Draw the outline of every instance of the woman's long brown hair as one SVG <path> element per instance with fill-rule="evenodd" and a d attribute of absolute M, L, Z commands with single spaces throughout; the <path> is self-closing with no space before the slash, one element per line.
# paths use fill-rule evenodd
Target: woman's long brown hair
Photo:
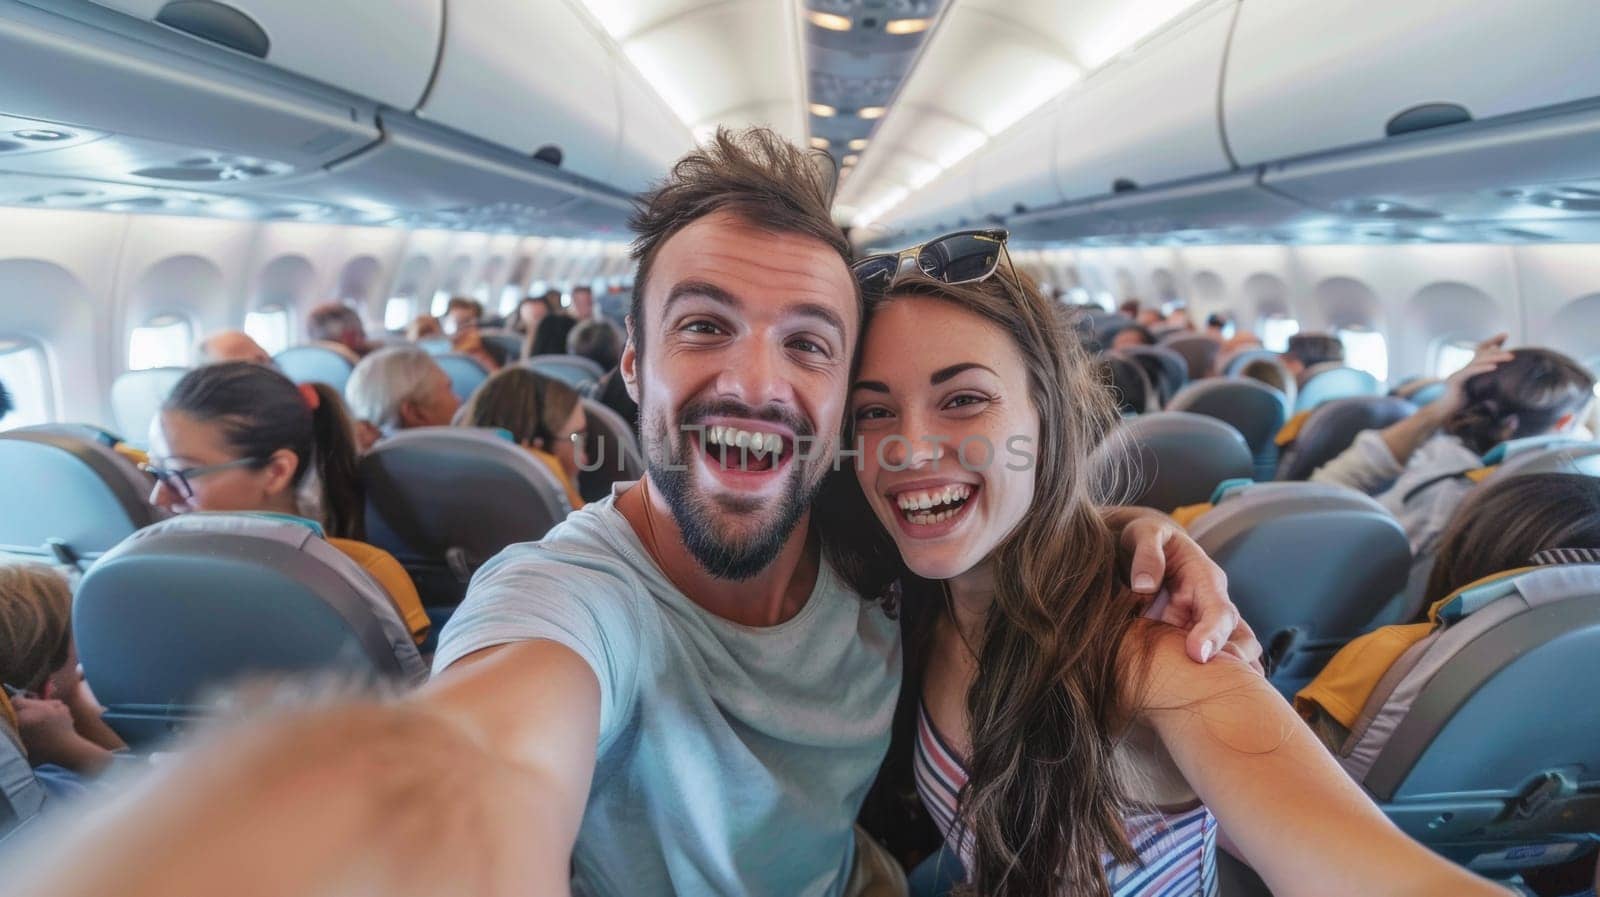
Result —
<path fill-rule="evenodd" d="M 1117 420 L 1114 402 L 1061 313 L 1030 284 L 1016 284 L 1003 272 L 977 284 L 952 286 L 927 282 L 905 284 L 869 308 L 869 313 L 903 297 L 916 296 L 951 302 L 1006 331 L 1028 371 L 1031 400 L 1040 420 L 1033 501 L 1023 519 L 989 556 L 997 587 L 978 651 L 979 668 L 967 696 L 972 752 L 967 760 L 969 779 L 959 798 L 959 817 L 974 837 L 968 887 L 984 897 L 1043 897 L 1054 894 L 1110 895 L 1103 864 L 1106 853 L 1125 863 L 1137 860 L 1122 823 L 1132 803 L 1128 781 L 1113 754 L 1130 717 L 1130 694 L 1123 677 L 1144 675 L 1124 663 L 1143 654 L 1122 650 L 1137 613 L 1118 579 L 1117 543 L 1096 507 L 1098 484 L 1105 479 L 1090 460 Z M 893 580 L 901 584 L 900 608 L 907 633 L 907 666 L 902 711 L 920 701 L 921 666 L 934 616 L 945 612 L 942 586 L 911 577 L 847 468 L 825 491 L 816 515 L 831 561 L 866 596 L 880 595 Z M 902 730 L 884 770 L 905 769 L 909 744 Z M 916 715 L 903 711 L 896 718 L 902 724 Z"/>

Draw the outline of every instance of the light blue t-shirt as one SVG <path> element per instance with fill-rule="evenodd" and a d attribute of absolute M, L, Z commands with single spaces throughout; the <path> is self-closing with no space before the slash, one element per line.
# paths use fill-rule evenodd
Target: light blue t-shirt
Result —
<path fill-rule="evenodd" d="M 886 751 L 902 671 L 898 627 L 877 604 L 863 601 L 823 563 L 814 590 L 797 616 L 775 627 L 751 628 L 719 618 L 695 604 L 667 581 L 609 497 L 571 515 L 539 542 L 511 546 L 489 561 L 474 577 L 465 600 L 443 630 L 434 662 L 435 673 L 473 651 L 520 640 L 549 639 L 568 647 L 590 664 L 600 685 L 601 715 L 595 774 L 573 857 L 573 892 L 594 897 L 716 894 L 782 897 L 832 897 L 841 893 L 853 867 L 853 822 Z"/>

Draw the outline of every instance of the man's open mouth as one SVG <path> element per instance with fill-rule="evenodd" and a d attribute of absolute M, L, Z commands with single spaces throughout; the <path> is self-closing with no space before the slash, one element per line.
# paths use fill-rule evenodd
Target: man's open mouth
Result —
<path fill-rule="evenodd" d="M 756 473 L 769 472 L 783 465 L 794 451 L 790 440 L 776 433 L 719 425 L 705 428 L 697 441 L 701 450 L 718 466 L 725 470 Z"/>

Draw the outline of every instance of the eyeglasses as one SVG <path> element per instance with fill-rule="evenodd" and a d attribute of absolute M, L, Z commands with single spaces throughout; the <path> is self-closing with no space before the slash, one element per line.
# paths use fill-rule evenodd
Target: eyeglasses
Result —
<path fill-rule="evenodd" d="M 268 459 L 256 457 L 249 457 L 221 463 L 177 469 L 164 467 L 147 463 L 139 465 L 140 470 L 150 475 L 163 485 L 184 499 L 191 499 L 195 495 L 191 480 L 225 470 L 245 468 L 258 468 L 266 464 Z"/>
<path fill-rule="evenodd" d="M 866 298 L 876 298 L 885 294 L 897 284 L 917 275 L 945 284 L 954 285 L 983 281 L 995 273 L 1003 255 L 1010 264 L 1006 246 L 1008 232 L 1000 227 L 953 232 L 899 252 L 871 255 L 857 261 L 850 267 Z"/>

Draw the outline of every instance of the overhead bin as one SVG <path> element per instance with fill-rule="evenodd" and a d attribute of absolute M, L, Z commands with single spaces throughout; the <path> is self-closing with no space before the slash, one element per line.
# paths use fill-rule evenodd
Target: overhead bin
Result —
<path fill-rule="evenodd" d="M 1544 0 L 1532 6 L 1522 0 L 1456 0 L 1452 2 L 1372 2 L 1368 0 L 1241 2 L 1227 61 L 1222 103 L 1227 142 L 1239 165 L 1251 165 L 1382 140 L 1393 134 L 1472 119 L 1481 120 L 1600 95 L 1600 56 L 1594 45 L 1600 30 L 1600 4 L 1592 0 Z"/>
<path fill-rule="evenodd" d="M 102 5 L 256 57 L 280 68 L 351 92 L 398 109 L 411 111 L 422 99 L 434 67 L 444 24 L 444 0 L 93 0 Z M 451 20 L 451 29 L 459 27 L 459 20 Z"/>
<path fill-rule="evenodd" d="M 665 176 L 672 164 L 695 146 L 695 140 L 686 125 L 672 112 L 627 59 L 614 49 L 609 69 L 616 74 L 620 113 L 620 134 L 616 170 L 607 183 L 627 192 L 637 192 Z"/>
<path fill-rule="evenodd" d="M 1100 69 L 1062 99 L 1056 114 L 1059 129 L 1054 142 L 1055 179 L 1063 199 L 1074 200 L 1222 172 L 1233 168 L 1224 149 L 1217 118 L 1218 89 L 1235 3 L 1224 0 L 1197 9 L 1138 46 L 1131 55 Z"/>
<path fill-rule="evenodd" d="M 433 86 L 417 114 L 528 156 L 542 152 L 553 160 L 559 155 L 559 168 L 605 183 L 616 173 L 618 145 L 621 133 L 618 87 L 609 38 L 566 0 L 454 0 Z"/>
<path fill-rule="evenodd" d="M 352 154 L 378 138 L 373 109 L 352 97 L 256 66 L 271 77 L 240 71 L 231 55 L 96 7 L 72 5 L 87 16 L 68 18 L 13 0 L 0 0 L 0 114 L 63 126 L 43 128 L 61 136 L 41 142 L 21 139 L 0 142 L 0 170 L 175 187 L 217 189 L 225 179 L 229 186 L 280 182 L 318 171 L 326 162 Z"/>
<path fill-rule="evenodd" d="M 977 152 L 974 164 L 974 198 L 978 207 L 992 213 L 1007 215 L 1059 204 L 1065 199 L 1057 183 L 1055 167 L 1060 101 L 1053 101 L 992 140 Z"/>

